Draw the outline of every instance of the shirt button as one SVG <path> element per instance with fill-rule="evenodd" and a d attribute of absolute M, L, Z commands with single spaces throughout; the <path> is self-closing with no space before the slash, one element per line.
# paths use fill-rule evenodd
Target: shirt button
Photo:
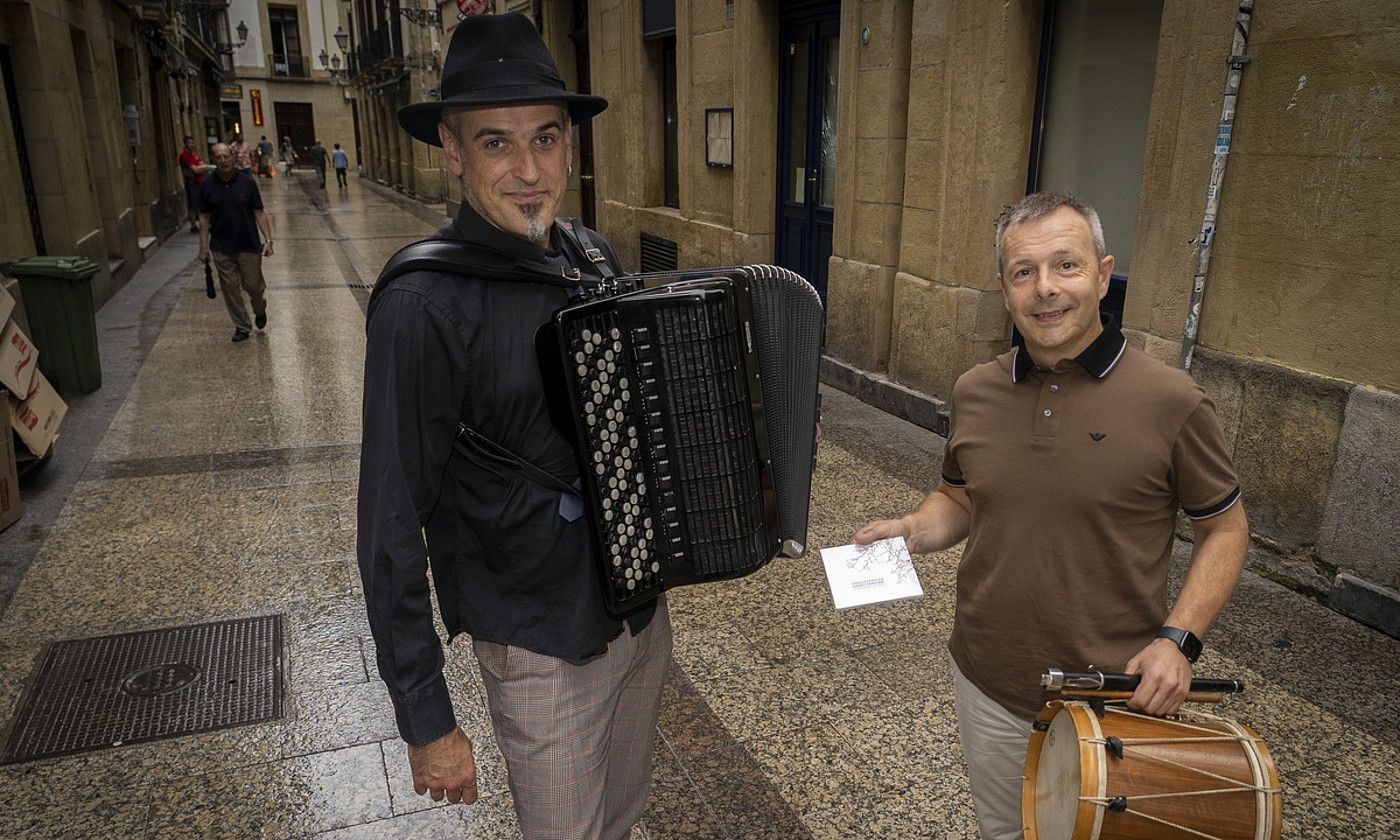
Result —
<path fill-rule="evenodd" d="M 1058 392 L 1059 388 L 1058 384 L 1051 384 L 1048 389 L 1052 392 Z"/>
<path fill-rule="evenodd" d="M 1047 408 L 1042 412 L 1044 416 L 1048 418 L 1052 416 L 1053 413 L 1052 410 Z"/>

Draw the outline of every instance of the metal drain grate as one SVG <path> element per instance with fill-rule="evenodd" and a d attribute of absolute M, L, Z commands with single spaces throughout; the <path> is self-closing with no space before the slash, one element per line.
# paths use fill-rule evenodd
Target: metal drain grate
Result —
<path fill-rule="evenodd" d="M 274 615 L 64 642 L 52 645 L 24 704 L 0 763 L 9 763 L 202 732 L 277 719 L 282 716 L 282 617 Z"/>

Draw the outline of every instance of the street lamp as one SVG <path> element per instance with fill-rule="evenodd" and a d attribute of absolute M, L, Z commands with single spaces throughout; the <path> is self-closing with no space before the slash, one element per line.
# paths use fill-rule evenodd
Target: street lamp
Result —
<path fill-rule="evenodd" d="M 338 85 L 346 84 L 343 78 L 344 72 L 341 70 L 342 62 L 340 55 L 330 56 L 324 48 L 319 55 L 319 60 L 323 68 L 328 70 L 332 77 L 333 84 Z"/>
<path fill-rule="evenodd" d="M 346 52 L 348 48 L 349 34 L 345 31 L 343 27 L 339 26 L 333 36 L 341 52 Z"/>
<path fill-rule="evenodd" d="M 249 33 L 249 29 L 244 21 L 240 21 L 240 23 L 235 30 L 238 36 L 238 40 L 234 43 L 225 43 L 220 41 L 217 45 L 218 51 L 226 55 L 232 55 L 235 50 L 244 46 L 247 42 Z"/>

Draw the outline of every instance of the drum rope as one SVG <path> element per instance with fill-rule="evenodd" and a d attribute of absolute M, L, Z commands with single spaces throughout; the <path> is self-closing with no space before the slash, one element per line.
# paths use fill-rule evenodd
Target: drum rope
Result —
<path fill-rule="evenodd" d="M 1189 721 L 1178 718 L 1171 723 L 1185 729 L 1192 731 L 1205 733 L 1211 736 L 1221 736 L 1221 730 L 1202 725 L 1198 722 Z M 1157 721 L 1163 718 L 1109 705 L 1111 706 L 1106 706 L 1106 711 L 1131 717 Z M 1206 718 L 1223 723 L 1224 719 L 1208 713 L 1198 711 L 1193 713 L 1198 717 Z"/>
<path fill-rule="evenodd" d="M 1181 762 L 1147 753 L 1136 753 L 1138 758 L 1167 765 L 1236 786 L 1233 791 L 1248 791 L 1258 793 L 1275 793 L 1277 789 L 1242 781 L 1201 769 Z M 1120 739 L 1124 746 L 1131 744 L 1178 743 L 1205 741 L 1252 741 L 1256 739 L 1228 737 L 1219 738 L 1157 739 Z M 1139 795 L 1133 798 L 1149 798 L 1217 792 L 1215 791 L 1192 791 L 1178 794 L 1151 794 Z M 1107 739 L 1084 739 L 1087 744 L 1107 745 Z"/>
<path fill-rule="evenodd" d="M 1208 834 L 1171 821 L 1164 819 L 1130 808 L 1122 812 L 1131 814 L 1178 830 L 1186 833 L 1211 840 L 1224 840 L 1224 838 L 1212 834 Z M 1107 807 L 1109 800 L 1090 797 L 1080 797 L 1081 800 L 1090 801 L 1101 807 Z"/>

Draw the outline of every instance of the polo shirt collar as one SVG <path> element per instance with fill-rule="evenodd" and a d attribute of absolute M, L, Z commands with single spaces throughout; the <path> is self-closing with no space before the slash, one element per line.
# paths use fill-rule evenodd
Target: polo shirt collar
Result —
<path fill-rule="evenodd" d="M 1103 329 L 1100 335 L 1073 360 L 1087 372 L 1098 379 L 1103 379 L 1110 373 L 1125 351 L 1127 343 L 1119 328 L 1116 319 L 1106 314 L 1100 314 Z M 1030 356 L 1021 345 L 1013 348 L 1012 368 L 1013 382 L 1020 383 L 1035 365 Z"/>

